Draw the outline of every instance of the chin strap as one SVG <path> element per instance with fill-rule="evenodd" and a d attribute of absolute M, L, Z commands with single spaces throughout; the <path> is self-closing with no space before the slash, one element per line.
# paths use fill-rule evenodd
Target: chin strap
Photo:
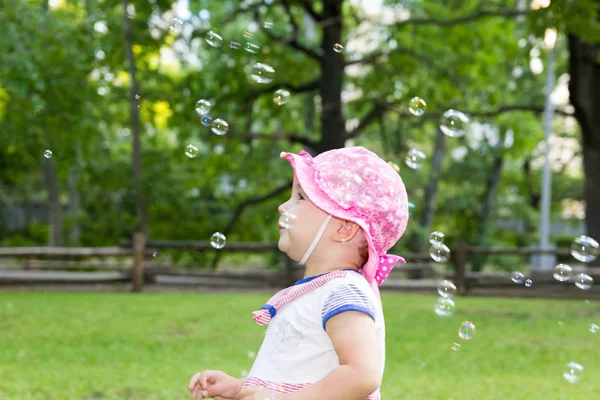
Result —
<path fill-rule="evenodd" d="M 304 265 L 313 251 L 317 244 L 321 238 L 328 224 L 332 217 L 333 216 L 329 215 L 327 217 L 321 226 L 318 232 L 313 241 L 299 263 L 300 265 Z"/>

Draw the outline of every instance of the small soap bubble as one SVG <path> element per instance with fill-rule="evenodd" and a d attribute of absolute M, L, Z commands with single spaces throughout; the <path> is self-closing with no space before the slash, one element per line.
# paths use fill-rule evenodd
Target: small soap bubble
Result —
<path fill-rule="evenodd" d="M 445 135 L 452 137 L 460 137 L 464 135 L 468 127 L 469 119 L 464 113 L 451 109 L 450 109 L 443 113 L 442 119 L 440 124 L 440 128 Z"/>
<path fill-rule="evenodd" d="M 594 260 L 598 257 L 599 251 L 599 245 L 597 241 L 590 237 L 583 235 L 576 238 L 573 242 L 571 246 L 571 255 L 576 259 L 582 262 L 588 263 Z"/>
<path fill-rule="evenodd" d="M 562 321 L 558 321 L 558 325 L 560 326 L 564 326 L 564 322 Z"/>
<path fill-rule="evenodd" d="M 597 324 L 591 323 L 589 327 L 590 332 L 594 334 L 598 332 L 600 329 L 600 328 Z"/>
<path fill-rule="evenodd" d="M 579 273 L 575 278 L 575 285 L 579 288 L 583 290 L 590 290 L 593 284 L 593 279 L 590 275 L 583 273 Z"/>
<path fill-rule="evenodd" d="M 563 377 L 570 383 L 576 383 L 580 380 L 581 374 L 584 369 L 581 365 L 575 362 L 571 361 L 566 365 L 563 373 Z"/>
<path fill-rule="evenodd" d="M 213 248 L 217 249 L 221 249 L 225 247 L 226 241 L 226 236 L 219 232 L 216 232 L 211 236 L 210 243 Z"/>
<path fill-rule="evenodd" d="M 439 263 L 443 263 L 447 262 L 450 256 L 450 250 L 446 245 L 442 243 L 437 243 L 439 244 L 433 244 L 430 248 L 430 255 L 433 260 Z"/>
<path fill-rule="evenodd" d="M 463 321 L 459 327 L 458 334 L 460 338 L 464 340 L 468 340 L 472 339 L 476 329 L 474 324 L 472 322 L 468 321 Z"/>
<path fill-rule="evenodd" d="M 129 19 L 133 19 L 136 15 L 136 13 L 135 6 L 132 4 L 128 4 L 126 8 L 126 12 L 127 16 Z"/>
<path fill-rule="evenodd" d="M 442 232 L 436 231 L 435 231 L 431 233 L 430 232 L 429 239 L 430 244 L 438 244 L 443 243 L 445 236 Z"/>
<path fill-rule="evenodd" d="M 243 36 L 247 39 L 249 39 L 253 38 L 254 34 L 252 32 L 248 31 L 244 31 L 243 34 Z"/>
<path fill-rule="evenodd" d="M 173 32 L 178 34 L 179 33 L 182 31 L 183 23 L 183 22 L 181 19 L 177 18 L 173 18 L 169 26 L 169 29 Z"/>
<path fill-rule="evenodd" d="M 409 105 L 409 112 L 413 115 L 417 116 L 421 116 L 424 114 L 426 107 L 427 106 L 425 101 L 419 97 L 414 97 L 410 100 Z"/>
<path fill-rule="evenodd" d="M 248 354 L 248 358 L 250 359 L 254 359 L 256 355 L 256 353 L 252 351 L 250 351 L 246 354 Z"/>
<path fill-rule="evenodd" d="M 511 275 L 511 279 L 514 283 L 519 284 L 523 284 L 525 280 L 525 275 L 522 273 L 518 271 L 514 271 Z"/>
<path fill-rule="evenodd" d="M 48 150 L 45 150 L 43 154 L 46 159 L 50 159 L 52 157 L 53 153 L 52 151 L 47 149 Z"/>
<path fill-rule="evenodd" d="M 228 132 L 229 128 L 229 127 L 228 123 L 224 120 L 220 118 L 216 118 L 212 123 L 211 128 L 212 132 L 220 136 L 224 135 Z"/>
<path fill-rule="evenodd" d="M 249 53 L 252 54 L 258 54 L 260 50 L 260 48 L 259 46 L 255 44 L 250 42 L 246 42 L 244 46 L 244 50 Z"/>
<path fill-rule="evenodd" d="M 530 279 L 526 279 L 525 282 L 525 286 L 527 287 L 531 287 L 533 283 L 534 282 Z"/>
<path fill-rule="evenodd" d="M 435 313 L 439 316 L 444 317 L 448 317 L 452 315 L 455 309 L 455 303 L 451 298 L 447 297 L 439 297 L 436 302 L 434 309 Z"/>
<path fill-rule="evenodd" d="M 425 158 L 426 158 L 425 154 L 421 151 L 416 149 L 411 149 L 407 154 L 405 162 L 408 167 L 412 169 L 417 169 L 423 166 Z"/>
<path fill-rule="evenodd" d="M 269 21 L 265 21 L 263 24 L 263 28 L 266 29 L 272 29 L 274 25 L 273 22 Z"/>
<path fill-rule="evenodd" d="M 274 102 L 275 103 L 280 106 L 288 102 L 289 101 L 290 93 L 288 90 L 284 89 L 279 89 L 274 92 L 273 100 Z"/>
<path fill-rule="evenodd" d="M 241 370 L 240 374 L 241 376 L 242 377 L 246 377 L 249 372 L 246 370 Z"/>
<path fill-rule="evenodd" d="M 218 34 L 213 31 L 210 31 L 205 35 L 205 39 L 206 43 L 215 48 L 221 47 L 223 40 L 223 38 Z"/>
<path fill-rule="evenodd" d="M 334 43 L 333 50 L 337 53 L 342 53 L 344 48 L 344 46 L 338 43 L 336 43 L 335 45 Z"/>
<path fill-rule="evenodd" d="M 396 172 L 400 173 L 400 168 L 397 164 L 392 161 L 388 161 L 387 164 L 391 166 Z"/>
<path fill-rule="evenodd" d="M 453 343 L 453 345 L 451 347 L 452 350 L 455 351 L 459 351 L 461 346 L 461 345 L 457 343 Z"/>
<path fill-rule="evenodd" d="M 201 116 L 205 115 L 209 113 L 212 107 L 212 103 L 208 100 L 204 99 L 199 99 L 201 100 L 198 100 L 195 106 L 195 109 L 197 113 Z"/>
<path fill-rule="evenodd" d="M 559 264 L 554 267 L 553 272 L 553 276 L 557 281 L 564 282 L 568 281 L 571 279 L 572 269 L 573 268 L 566 264 Z"/>
<path fill-rule="evenodd" d="M 267 64 L 261 63 L 257 63 L 252 66 L 250 77 L 255 82 L 263 84 L 267 84 L 272 82 L 275 74 L 275 71 L 273 67 Z"/>
<path fill-rule="evenodd" d="M 205 115 L 201 117 L 201 124 L 206 127 L 207 127 L 211 126 L 213 121 L 212 117 L 208 116 L 209 115 Z"/>
<path fill-rule="evenodd" d="M 292 213 L 288 211 L 284 211 L 281 215 L 278 222 L 280 227 L 286 229 L 292 229 L 296 221 L 296 216 Z"/>
<path fill-rule="evenodd" d="M 452 297 L 456 294 L 457 290 L 457 289 L 453 282 L 452 282 L 448 280 L 443 280 L 438 284 L 437 289 L 438 293 L 440 296 L 445 298 Z"/>
<path fill-rule="evenodd" d="M 240 49 L 241 47 L 241 43 L 234 41 L 230 41 L 229 46 L 231 49 L 236 50 Z"/>
<path fill-rule="evenodd" d="M 159 253 L 157 252 L 153 252 L 152 255 L 154 257 L 158 257 Z"/>
<path fill-rule="evenodd" d="M 408 203 L 409 215 L 410 216 L 414 215 L 412 213 L 416 207 L 416 205 L 412 202 L 409 201 Z"/>
<path fill-rule="evenodd" d="M 190 158 L 195 158 L 198 154 L 198 148 L 192 144 L 188 144 L 190 145 L 187 145 L 185 151 L 185 155 Z"/>

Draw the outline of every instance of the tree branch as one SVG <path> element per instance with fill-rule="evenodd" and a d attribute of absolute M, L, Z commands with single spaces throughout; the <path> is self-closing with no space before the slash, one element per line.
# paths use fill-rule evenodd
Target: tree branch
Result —
<path fill-rule="evenodd" d="M 447 27 L 472 22 L 485 17 L 503 17 L 507 18 L 526 15 L 532 11 L 527 10 L 508 9 L 504 10 L 480 10 L 468 15 L 452 19 L 445 19 L 447 20 L 432 18 L 414 18 L 399 22 L 395 24 L 396 27 L 400 27 L 406 25 L 418 26 L 419 25 L 435 25 Z"/>
<path fill-rule="evenodd" d="M 317 149 L 318 145 L 319 144 L 303 136 L 297 134 L 291 133 L 262 134 L 250 133 L 239 135 L 240 139 L 249 140 L 253 140 L 255 139 L 260 140 L 283 141 L 288 141 L 301 144 L 313 150 Z"/>
<path fill-rule="evenodd" d="M 310 0 L 299 0 L 298 2 L 302 5 L 304 10 L 316 21 L 319 22 L 323 20 L 323 16 L 315 11 Z"/>
<path fill-rule="evenodd" d="M 290 90 L 295 93 L 307 92 L 318 89 L 321 81 L 320 78 L 318 78 L 299 85 L 295 85 L 290 83 L 279 83 L 267 86 L 249 93 L 246 97 L 246 101 L 251 101 L 257 98 L 261 95 L 267 93 L 271 93 L 278 89 L 284 88 Z"/>
<path fill-rule="evenodd" d="M 223 232 L 226 236 L 232 231 L 233 227 L 237 221 L 241 216 L 245 208 L 249 206 L 256 205 L 275 197 L 288 190 L 291 188 L 293 181 L 289 181 L 284 184 L 278 187 L 270 192 L 258 197 L 247 199 L 238 204 L 238 205 L 234 211 L 232 218 L 230 219 Z"/>
<path fill-rule="evenodd" d="M 258 204 L 277 196 L 282 193 L 291 188 L 293 181 L 288 181 L 283 185 L 264 195 L 258 197 L 252 198 L 245 200 L 238 204 L 238 205 L 234 211 L 233 215 L 227 224 L 222 233 L 227 237 L 231 232 L 236 222 L 238 221 L 246 207 Z M 217 265 L 220 258 L 220 252 L 217 252 L 211 263 L 211 269 L 215 269 Z"/>
<path fill-rule="evenodd" d="M 295 22 L 290 14 L 289 16 L 295 32 L 292 37 L 288 38 L 276 35 L 269 29 L 265 28 L 262 24 L 259 24 L 261 31 L 267 36 L 271 39 L 279 43 L 285 44 L 299 51 L 312 58 L 320 63 L 323 61 L 321 55 L 314 50 L 307 47 L 299 43 L 296 30 Z M 261 19 L 257 11 L 256 10 L 254 13 L 257 22 Z M 286 13 L 288 10 L 286 7 Z"/>
<path fill-rule="evenodd" d="M 357 127 L 346 134 L 346 139 L 351 139 L 356 137 L 362 133 L 371 123 L 388 111 L 392 111 L 401 116 L 416 118 L 407 111 L 394 108 L 394 104 L 381 102 L 376 102 L 372 108 L 359 123 Z M 471 117 L 493 117 L 508 112 L 532 112 L 536 114 L 541 114 L 545 111 L 543 105 L 538 106 L 530 105 L 505 105 L 492 110 L 479 110 L 471 111 L 459 110 Z M 416 126 L 421 125 L 427 120 L 442 118 L 444 112 L 435 111 L 433 112 L 426 112 L 423 116 L 419 117 L 419 122 Z M 564 116 L 573 116 L 573 114 L 556 108 L 555 113 Z"/>

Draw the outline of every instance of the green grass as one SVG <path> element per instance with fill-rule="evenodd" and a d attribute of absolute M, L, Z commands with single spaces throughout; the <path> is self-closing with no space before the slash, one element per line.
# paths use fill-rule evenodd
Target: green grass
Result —
<path fill-rule="evenodd" d="M 220 369 L 237 376 L 252 365 L 247 352 L 258 351 L 265 328 L 253 324 L 250 313 L 267 299 L 267 294 L 159 294 L 55 293 L 1 292 L 0 299 L 0 399 L 145 399 L 188 399 L 187 384 L 191 374 L 206 368 Z M 436 297 L 384 294 L 387 329 L 387 362 L 382 391 L 384 400 L 440 399 L 510 400 L 600 399 L 600 333 L 592 334 L 588 328 L 591 323 L 600 324 L 600 306 L 579 301 L 458 298 L 454 317 L 438 318 L 431 309 Z M 562 376 L 564 365 L 573 359 L 585 367 L 580 383 L 570 384 Z M 477 331 L 471 342 L 458 339 L 457 328 L 465 319 L 475 323 Z M 450 349 L 455 341 L 463 345 L 458 352 Z"/>

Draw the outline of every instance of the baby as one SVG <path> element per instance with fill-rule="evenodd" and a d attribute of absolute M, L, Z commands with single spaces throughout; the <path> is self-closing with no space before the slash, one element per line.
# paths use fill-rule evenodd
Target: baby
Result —
<path fill-rule="evenodd" d="M 383 282 L 395 264 L 404 261 L 401 257 L 386 253 L 404 233 L 408 219 L 408 201 L 404 184 L 395 170 L 375 154 L 362 147 L 350 147 L 326 152 L 314 158 L 304 151 L 298 154 L 282 153 L 281 157 L 287 159 L 294 170 L 294 181 L 289 199 L 278 208 L 281 215 L 279 249 L 305 268 L 304 278 L 273 296 L 260 310 L 253 313 L 254 322 L 268 325 L 266 335 L 247 378 L 236 379 L 220 371 L 208 370 L 197 373 L 191 378 L 189 389 L 194 399 L 281 400 L 380 400 L 380 388 L 385 362 L 385 326 L 378 286 Z"/>

